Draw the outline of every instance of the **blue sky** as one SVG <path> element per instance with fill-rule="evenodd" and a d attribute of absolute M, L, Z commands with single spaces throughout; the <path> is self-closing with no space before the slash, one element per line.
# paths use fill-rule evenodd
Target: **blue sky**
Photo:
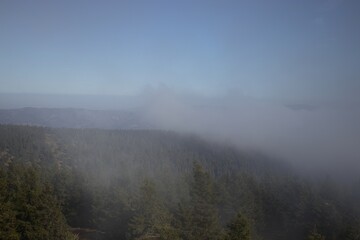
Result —
<path fill-rule="evenodd" d="M 2 0 L 0 4 L 0 93 L 15 93 L 131 95 L 140 93 L 144 87 L 164 84 L 172 88 L 207 95 L 221 94 L 235 90 L 247 96 L 266 98 L 323 99 L 357 98 L 360 89 L 360 1 L 320 0 L 297 1 L 293 0 L 273 1 L 199 1 L 158 1 L 154 0 L 132 1 L 12 1 Z"/>

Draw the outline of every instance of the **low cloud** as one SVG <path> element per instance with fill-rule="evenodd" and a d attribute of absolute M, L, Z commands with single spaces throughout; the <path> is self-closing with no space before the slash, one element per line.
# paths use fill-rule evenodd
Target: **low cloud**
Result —
<path fill-rule="evenodd" d="M 308 172 L 321 170 L 329 174 L 336 174 L 340 176 L 358 176 L 360 172 L 360 111 L 359 104 L 355 102 L 347 103 L 338 101 L 317 103 L 307 102 L 290 102 L 265 99 L 258 99 L 244 96 L 240 91 L 232 90 L 226 94 L 214 96 L 204 96 L 197 94 L 175 90 L 164 86 L 156 88 L 149 87 L 141 94 L 137 96 L 122 97 L 118 96 L 72 95 L 67 96 L 59 95 L 11 94 L 0 94 L 0 108 L 20 108 L 25 107 L 58 108 L 110 109 L 115 111 L 126 112 L 133 112 L 138 124 L 136 128 L 156 128 L 200 135 L 204 138 L 231 144 L 245 150 L 260 151 L 273 157 L 292 162 L 297 168 Z M 94 117 L 102 119 L 106 118 L 105 113 L 97 112 Z M 113 123 L 108 126 L 117 126 L 120 124 L 113 124 L 114 119 L 106 119 Z M 98 123 L 95 127 L 102 127 Z"/>
<path fill-rule="evenodd" d="M 303 169 L 317 171 L 321 169 L 330 174 L 336 173 L 345 176 L 352 173 L 356 174 L 360 172 L 360 110 L 355 106 L 348 105 L 322 104 L 318 105 L 304 104 L 292 104 L 276 101 L 259 100 L 234 93 L 223 96 L 213 97 L 204 97 L 174 91 L 165 87 L 146 92 L 142 97 L 145 107 L 144 114 L 147 120 L 154 126 L 161 129 L 167 129 L 190 133 L 194 133 L 217 140 L 230 142 L 241 148 L 259 150 L 290 161 Z"/>

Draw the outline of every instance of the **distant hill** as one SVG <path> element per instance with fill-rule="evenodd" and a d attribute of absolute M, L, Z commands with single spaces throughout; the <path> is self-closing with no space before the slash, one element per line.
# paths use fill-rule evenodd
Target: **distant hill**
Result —
<path fill-rule="evenodd" d="M 90 128 L 113 129 L 140 129 L 151 128 L 151 126 L 136 112 L 116 110 L 113 111 L 109 110 L 93 110 L 69 108 L 34 108 L 26 107 L 28 108 L 12 109 L 0 109 L 0 124 L 4 124 L 27 125 L 60 128 Z"/>

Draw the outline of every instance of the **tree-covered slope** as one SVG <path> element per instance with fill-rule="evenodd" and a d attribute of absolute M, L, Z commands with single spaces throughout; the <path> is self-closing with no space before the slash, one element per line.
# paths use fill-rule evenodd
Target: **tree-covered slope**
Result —
<path fill-rule="evenodd" d="M 0 235 L 9 237 L 3 239 L 35 239 L 29 236 L 41 236 L 36 239 L 62 239 L 55 234 L 62 234 L 63 240 L 72 237 L 67 227 L 92 229 L 94 239 L 145 239 L 149 238 L 168 239 L 238 239 L 233 237 L 239 232 L 253 239 L 307 239 L 316 229 L 316 233 L 329 239 L 357 239 L 358 218 L 356 196 L 353 191 L 336 188 L 329 180 L 320 183 L 307 181 L 296 175 L 289 166 L 254 152 L 242 152 L 225 145 L 207 142 L 197 137 L 161 131 L 145 130 L 56 129 L 36 127 L 1 125 L 0 130 L 1 203 L 2 213 L 0 225 Z M 56 217 L 51 221 L 45 219 L 49 214 Z"/>

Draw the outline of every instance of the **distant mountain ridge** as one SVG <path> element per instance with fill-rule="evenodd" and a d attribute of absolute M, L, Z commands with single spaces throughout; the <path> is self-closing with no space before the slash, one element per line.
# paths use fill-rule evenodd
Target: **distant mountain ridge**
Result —
<path fill-rule="evenodd" d="M 94 110 L 71 108 L 39 108 L 25 107 L 27 108 L 11 109 L 0 109 L 0 124 L 4 124 L 27 125 L 60 128 L 90 128 L 113 129 L 145 129 L 152 128 L 150 124 L 146 122 L 140 114 L 134 111 L 116 110 Z"/>

